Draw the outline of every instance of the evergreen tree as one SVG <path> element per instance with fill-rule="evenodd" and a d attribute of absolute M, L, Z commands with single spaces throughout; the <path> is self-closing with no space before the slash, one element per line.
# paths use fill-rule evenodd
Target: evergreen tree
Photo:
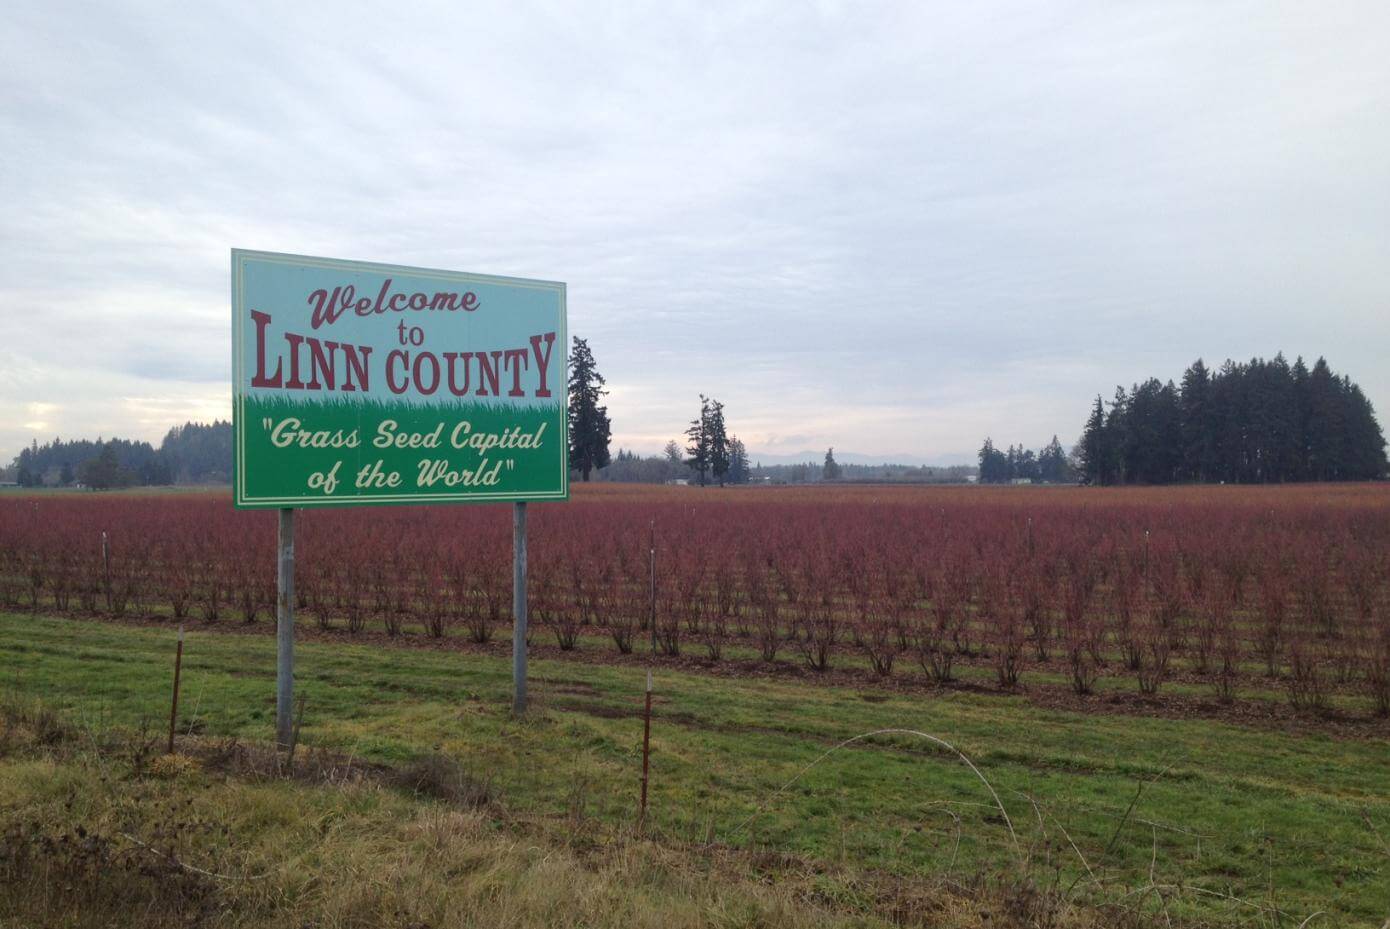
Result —
<path fill-rule="evenodd" d="M 1009 466 L 1008 457 L 1004 452 L 1000 452 L 994 445 L 991 438 L 987 438 L 979 452 L 979 472 L 978 479 L 980 483 L 1006 483 L 1009 479 Z"/>
<path fill-rule="evenodd" d="M 1014 477 L 1031 482 L 1039 480 L 1040 471 L 1037 457 L 1032 450 L 1023 448 L 1020 443 L 1018 452 Z"/>
<path fill-rule="evenodd" d="M 749 483 L 751 471 L 746 449 L 743 442 L 735 436 L 731 436 L 729 442 L 729 467 L 727 477 L 728 482 L 735 485 Z"/>
<path fill-rule="evenodd" d="M 700 394 L 701 407 L 699 415 L 692 420 L 685 434 L 688 440 L 686 464 L 697 473 L 699 486 L 706 486 L 706 476 L 711 467 L 712 457 L 710 438 L 708 428 L 709 424 L 710 404 L 708 398 Z"/>
<path fill-rule="evenodd" d="M 103 445 L 97 457 L 90 459 L 82 465 L 80 471 L 83 484 L 92 489 L 108 489 L 122 485 L 122 477 L 116 449 L 116 443 L 114 440 Z"/>
<path fill-rule="evenodd" d="M 1094 407 L 1085 427 L 1078 448 L 1078 456 L 1080 460 L 1082 481 L 1087 484 L 1102 485 L 1109 483 L 1106 462 L 1107 437 L 1105 433 L 1105 413 L 1102 398 L 1097 394 Z"/>
<path fill-rule="evenodd" d="M 1299 424 L 1296 413 L 1295 390 L 1292 369 L 1281 352 L 1263 366 L 1257 402 L 1257 419 L 1261 435 L 1260 458 L 1260 480 L 1267 482 L 1281 482 L 1293 480 L 1292 476 L 1298 469 Z"/>
<path fill-rule="evenodd" d="M 709 444 L 710 469 L 713 477 L 722 488 L 730 466 L 730 448 L 723 413 L 723 404 L 716 400 L 710 399 L 708 406 L 708 421 L 706 427 Z"/>
<path fill-rule="evenodd" d="M 841 476 L 841 468 L 834 458 L 833 451 L 833 446 L 827 450 L 824 460 L 822 471 L 822 478 L 827 481 L 838 480 Z"/>
<path fill-rule="evenodd" d="M 1242 367 L 1228 359 L 1219 370 L 1213 380 L 1212 396 L 1214 409 L 1213 442 L 1216 452 L 1216 466 L 1213 479 L 1223 482 L 1244 481 L 1248 459 L 1246 423 L 1248 419 L 1247 393 Z"/>
<path fill-rule="evenodd" d="M 1105 450 L 1107 470 L 1110 477 L 1106 483 L 1124 483 L 1130 476 L 1126 467 L 1133 459 L 1133 449 L 1135 444 L 1129 420 L 1129 398 L 1124 389 L 1118 385 L 1106 417 L 1106 427 L 1103 434 L 1106 438 Z"/>
<path fill-rule="evenodd" d="M 1346 387 L 1347 407 L 1347 428 L 1345 433 L 1347 473 L 1346 478 L 1352 480 L 1374 480 L 1387 474 L 1386 442 L 1374 414 L 1373 406 L 1358 386 L 1349 382 Z"/>
<path fill-rule="evenodd" d="M 1203 361 L 1199 358 L 1184 372 L 1180 390 L 1181 475 L 1184 480 L 1202 482 L 1210 479 L 1216 468 L 1211 400 L 1211 377 Z"/>
<path fill-rule="evenodd" d="M 568 391 L 569 466 L 580 473 L 583 481 L 588 481 L 592 470 L 605 468 L 610 462 L 609 447 L 611 432 L 607 408 L 599 402 L 608 393 L 604 388 L 605 380 L 599 372 L 586 340 L 574 336 L 570 364 Z"/>
<path fill-rule="evenodd" d="M 1300 355 L 1294 361 L 1293 373 L 1294 389 L 1294 407 L 1293 411 L 1294 445 L 1293 474 L 1289 479 L 1296 481 L 1308 481 L 1308 367 Z"/>
<path fill-rule="evenodd" d="M 1065 483 L 1071 481 L 1070 466 L 1066 454 L 1057 436 L 1054 434 L 1049 444 L 1042 449 L 1037 455 L 1038 477 L 1041 481 L 1048 483 Z"/>
<path fill-rule="evenodd" d="M 1311 370 L 1308 383 L 1308 472 L 1313 480 L 1326 481 L 1340 479 L 1342 468 L 1340 438 L 1346 426 L 1340 395 L 1341 387 L 1324 358 L 1319 357 Z"/>

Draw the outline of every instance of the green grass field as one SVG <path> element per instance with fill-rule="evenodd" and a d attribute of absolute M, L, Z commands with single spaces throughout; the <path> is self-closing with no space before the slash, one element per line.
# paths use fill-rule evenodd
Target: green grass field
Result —
<path fill-rule="evenodd" d="M 1059 925 L 1116 925 L 1136 911 L 1163 925 L 1381 925 L 1390 914 L 1390 756 L 1386 742 L 1192 720 L 1062 712 L 1031 705 L 1025 698 L 955 691 L 936 697 L 674 672 L 657 673 L 648 839 L 634 837 L 641 762 L 642 671 L 573 661 L 532 661 L 534 712 L 522 722 L 509 716 L 510 664 L 501 657 L 305 642 L 297 650 L 297 686 L 306 699 L 301 744 L 318 754 L 312 765 L 390 772 L 450 759 L 487 800 L 481 807 L 419 796 L 393 775 L 347 783 L 245 776 L 208 765 L 171 779 L 151 778 L 128 746 L 166 725 L 174 645 L 173 631 L 7 613 L 0 616 L 0 654 L 11 713 L 0 766 L 0 829 L 31 823 L 60 832 L 95 822 L 156 847 L 159 805 L 188 799 L 198 822 L 179 837 L 188 859 L 225 876 L 267 873 L 259 882 L 210 879 L 212 899 L 235 901 L 239 915 L 208 910 L 222 925 L 447 925 L 516 925 L 772 925 L 912 923 L 949 926 L 1045 924 L 1051 906 Z M 272 638 L 194 632 L 186 641 L 179 725 L 182 751 L 205 758 L 232 739 L 254 746 L 272 738 L 275 646 Z M 1005 820 L 985 783 L 953 753 L 916 735 L 880 734 L 831 752 L 843 740 L 879 729 L 913 729 L 948 741 L 976 765 L 1008 812 Z M 10 884 L 11 926 L 62 900 L 27 898 Z M 37 739 L 36 707 L 52 709 L 70 734 L 64 739 Z M 1025 901 L 1022 886 L 1052 902 Z"/>

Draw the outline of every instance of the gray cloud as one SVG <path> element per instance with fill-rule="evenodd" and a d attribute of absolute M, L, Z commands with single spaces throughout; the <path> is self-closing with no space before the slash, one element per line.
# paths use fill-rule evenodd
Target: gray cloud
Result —
<path fill-rule="evenodd" d="M 1381 359 L 1390 334 L 1390 177 L 1390 11 L 1367 4 L 925 5 L 675 4 L 644 15 L 625 5 L 401 5 L 377 12 L 321 4 L 95 8 L 77 4 L 21 4 L 0 36 L 0 126 L 5 142 L 0 229 L 0 458 L 37 435 L 118 432 L 155 439 L 176 419 L 226 412 L 228 248 L 239 246 L 567 280 L 573 331 L 588 337 L 610 382 L 616 441 L 652 452 L 682 429 L 701 390 L 725 401 L 733 426 L 755 450 L 778 454 L 818 446 L 943 459 L 970 454 L 986 433 L 1003 442 L 1075 438 L 1091 397 L 1150 374 L 1176 378 L 1192 359 L 1319 353 L 1361 382 L 1382 412 L 1390 407 L 1390 372 Z"/>

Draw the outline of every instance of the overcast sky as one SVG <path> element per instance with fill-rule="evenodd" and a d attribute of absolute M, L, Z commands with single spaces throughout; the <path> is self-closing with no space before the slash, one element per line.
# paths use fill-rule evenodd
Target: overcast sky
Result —
<path fill-rule="evenodd" d="M 0 51 L 0 452 L 5 462 L 32 438 L 124 435 L 157 441 L 173 423 L 230 416 L 229 248 L 242 247 L 567 281 L 571 332 L 587 338 L 608 381 L 615 444 L 653 453 L 685 427 L 703 391 L 724 401 L 730 426 L 758 456 L 820 449 L 947 461 L 969 459 L 987 434 L 999 444 L 1076 440 L 1092 397 L 1151 374 L 1176 379 L 1191 360 L 1319 353 L 1362 385 L 1383 417 L 1390 396 L 1390 3 L 1357 3 L 736 4 L 636 5 L 208 3 L 104 5 L 7 2 Z"/>

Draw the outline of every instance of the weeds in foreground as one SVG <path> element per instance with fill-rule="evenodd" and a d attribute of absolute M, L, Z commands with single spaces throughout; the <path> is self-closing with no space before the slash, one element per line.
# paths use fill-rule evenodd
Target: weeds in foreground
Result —
<path fill-rule="evenodd" d="M 493 788 L 447 755 L 432 752 L 400 767 L 366 765 L 320 752 L 306 752 L 294 767 L 276 763 L 273 748 L 231 740 L 183 739 L 182 754 L 147 758 L 141 734 L 110 731 L 97 738 L 37 706 L 0 710 L 10 735 L 8 763 L 43 765 L 71 784 L 59 804 L 29 804 L 0 820 L 0 913 L 17 917 L 22 925 L 100 926 L 138 922 L 144 926 L 448 925 L 469 917 L 475 924 L 691 927 L 715 924 L 769 926 L 1097 927 L 1123 925 L 1023 875 L 908 879 L 856 869 L 714 844 L 638 836 L 586 816 L 587 785 L 576 782 L 564 815 L 517 818 L 500 806 Z"/>

